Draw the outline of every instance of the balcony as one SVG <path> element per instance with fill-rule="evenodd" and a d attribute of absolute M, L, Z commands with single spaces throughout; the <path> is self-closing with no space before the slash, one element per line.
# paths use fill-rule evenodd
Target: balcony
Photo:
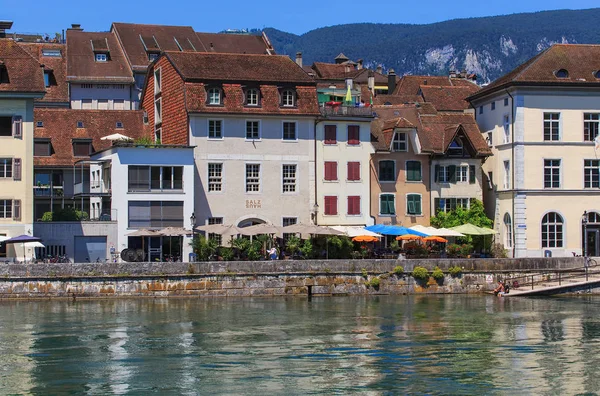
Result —
<path fill-rule="evenodd" d="M 321 105 L 320 110 L 321 114 L 326 117 L 364 117 L 373 118 L 373 111 L 371 107 L 360 107 L 354 106 L 334 105 L 330 106 L 328 105 Z"/>
<path fill-rule="evenodd" d="M 101 196 L 106 196 L 111 194 L 111 189 L 106 186 L 104 182 L 93 181 L 89 183 L 83 183 L 79 182 L 74 184 L 74 195 Z"/>
<path fill-rule="evenodd" d="M 63 186 L 38 185 L 33 187 L 34 189 L 34 197 L 64 197 L 64 190 Z"/>

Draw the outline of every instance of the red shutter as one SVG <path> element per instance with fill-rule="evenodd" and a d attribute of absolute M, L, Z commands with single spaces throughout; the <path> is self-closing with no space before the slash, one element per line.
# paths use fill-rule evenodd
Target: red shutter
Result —
<path fill-rule="evenodd" d="M 337 142 L 337 129 L 336 125 L 325 125 L 325 139 L 324 143 L 327 144 L 336 144 Z"/>
<path fill-rule="evenodd" d="M 360 215 L 360 196 L 348 196 L 348 215 Z"/>
<path fill-rule="evenodd" d="M 337 175 L 337 162 L 326 161 L 325 164 L 325 180 L 329 181 L 333 181 L 338 180 Z"/>
<path fill-rule="evenodd" d="M 355 125 L 352 125 L 348 126 L 348 144 L 351 145 L 356 145 L 360 144 L 359 126 Z"/>
<path fill-rule="evenodd" d="M 325 205 L 325 215 L 337 215 L 337 196 L 326 196 L 324 197 Z"/>
<path fill-rule="evenodd" d="M 324 165 L 324 179 L 327 180 L 331 180 L 331 171 L 330 162 L 325 162 Z"/>
<path fill-rule="evenodd" d="M 347 174 L 348 172 L 347 180 L 352 181 L 356 181 L 360 180 L 360 162 L 348 162 L 347 165 Z"/>

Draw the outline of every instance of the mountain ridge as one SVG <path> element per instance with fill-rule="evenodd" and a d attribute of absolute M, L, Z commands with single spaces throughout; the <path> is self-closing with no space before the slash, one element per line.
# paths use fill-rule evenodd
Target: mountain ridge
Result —
<path fill-rule="evenodd" d="M 480 84 L 489 82 L 507 73 L 523 62 L 555 43 L 600 44 L 600 32 L 592 28 L 600 18 L 600 7 L 583 10 L 561 10 L 456 19 L 428 24 L 402 24 L 358 23 L 321 27 L 299 35 L 269 28 L 265 31 L 278 54 L 287 55 L 294 59 L 296 52 L 302 52 L 305 66 L 316 61 L 331 62 L 341 51 L 352 60 L 363 59 L 366 67 L 374 68 L 380 64 L 387 70 L 393 68 L 398 75 L 415 74 L 441 75 L 451 70 L 465 70 L 478 75 Z"/>

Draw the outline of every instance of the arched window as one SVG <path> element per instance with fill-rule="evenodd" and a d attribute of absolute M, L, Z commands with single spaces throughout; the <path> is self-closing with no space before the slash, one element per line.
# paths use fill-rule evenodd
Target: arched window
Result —
<path fill-rule="evenodd" d="M 555 76 L 558 78 L 568 78 L 569 76 L 569 72 L 565 69 L 560 69 L 555 72 Z"/>
<path fill-rule="evenodd" d="M 512 232 L 512 222 L 511 217 L 509 213 L 505 213 L 503 221 L 504 221 L 505 233 L 505 247 L 508 248 L 512 248 L 512 243 L 513 239 Z"/>
<path fill-rule="evenodd" d="M 563 248 L 563 219 L 558 213 L 554 212 L 549 212 L 543 217 L 541 226 L 541 230 L 542 248 Z"/>
<path fill-rule="evenodd" d="M 287 89 L 282 92 L 282 106 L 285 107 L 291 107 L 295 106 L 295 93 L 293 90 Z"/>
<path fill-rule="evenodd" d="M 246 91 L 245 97 L 246 101 L 246 105 L 249 106 L 258 106 L 259 104 L 259 93 L 258 89 L 252 88 L 247 90 Z"/>
<path fill-rule="evenodd" d="M 588 224 L 600 224 L 600 213 L 594 212 L 589 212 L 588 215 Z"/>
<path fill-rule="evenodd" d="M 210 88 L 208 91 L 208 104 L 211 105 L 220 105 L 221 103 L 221 90 L 218 88 Z"/>

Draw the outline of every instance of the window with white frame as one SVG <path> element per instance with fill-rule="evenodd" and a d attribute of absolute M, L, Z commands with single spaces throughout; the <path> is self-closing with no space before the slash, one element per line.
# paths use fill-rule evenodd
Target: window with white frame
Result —
<path fill-rule="evenodd" d="M 11 200 L 4 200 L 0 199 L 0 218 L 9 219 L 13 217 L 12 210 L 13 209 L 12 205 L 13 201 Z"/>
<path fill-rule="evenodd" d="M 510 187 L 510 161 L 506 160 L 505 162 L 504 160 L 504 181 L 503 185 L 504 189 L 509 189 Z"/>
<path fill-rule="evenodd" d="M 285 227 L 297 224 L 297 217 L 283 217 L 282 220 L 282 226 Z M 284 231 L 283 236 L 284 241 L 286 241 L 292 237 L 294 237 L 297 235 L 294 233 L 285 233 Z"/>
<path fill-rule="evenodd" d="M 160 128 L 155 128 L 155 132 L 154 136 L 155 140 L 154 138 L 155 143 L 159 143 L 162 142 L 162 129 Z"/>
<path fill-rule="evenodd" d="M 505 231 L 505 247 L 508 248 L 512 248 L 512 222 L 510 214 L 506 212 L 503 219 Z"/>
<path fill-rule="evenodd" d="M 460 165 L 462 166 L 457 166 L 456 174 L 456 178 L 457 182 L 467 182 L 468 180 L 468 172 L 469 168 L 468 165 Z"/>
<path fill-rule="evenodd" d="M 246 177 L 245 181 L 246 187 L 246 192 L 260 192 L 260 164 L 246 164 Z"/>
<path fill-rule="evenodd" d="M 544 141 L 560 141 L 560 113 L 544 113 Z"/>
<path fill-rule="evenodd" d="M 559 248 L 563 247 L 563 219 L 558 213 L 554 212 L 549 212 L 543 217 L 541 225 L 541 232 L 542 248 Z"/>
<path fill-rule="evenodd" d="M 0 178 L 12 178 L 13 176 L 12 168 L 13 160 L 12 158 L 0 158 Z"/>
<path fill-rule="evenodd" d="M 544 159 L 544 188 L 560 188 L 560 177 L 561 159 Z"/>
<path fill-rule="evenodd" d="M 259 90 L 254 88 L 251 88 L 246 90 L 245 98 L 246 100 L 246 105 L 249 106 L 258 106 L 259 104 Z"/>
<path fill-rule="evenodd" d="M 208 120 L 208 138 L 211 139 L 221 139 L 223 138 L 222 129 L 222 120 Z"/>
<path fill-rule="evenodd" d="M 393 139 L 392 144 L 392 151 L 407 151 L 407 137 L 406 133 L 398 132 L 396 132 Z"/>
<path fill-rule="evenodd" d="M 161 93 L 162 88 L 161 69 L 162 68 L 158 68 L 154 70 L 154 94 L 157 95 Z"/>
<path fill-rule="evenodd" d="M 297 165 L 293 164 L 283 164 L 282 167 L 282 192 L 287 193 L 296 192 L 296 175 Z"/>
<path fill-rule="evenodd" d="M 421 195 L 419 194 L 408 194 L 407 197 L 407 214 L 410 215 L 422 215 Z"/>
<path fill-rule="evenodd" d="M 600 188 L 600 160 L 584 160 L 584 188 Z"/>
<path fill-rule="evenodd" d="M 509 104 L 509 100 L 508 98 L 504 98 L 504 106 L 508 106 Z"/>
<path fill-rule="evenodd" d="M 155 101 L 155 124 L 160 124 L 162 121 L 162 100 L 161 98 L 157 98 Z"/>
<path fill-rule="evenodd" d="M 584 113 L 584 141 L 594 141 L 600 130 L 599 128 L 600 124 L 600 113 Z"/>
<path fill-rule="evenodd" d="M 208 104 L 211 105 L 221 105 L 222 101 L 221 94 L 221 89 L 219 88 L 209 88 L 208 93 Z"/>
<path fill-rule="evenodd" d="M 504 140 L 503 142 L 506 143 L 510 143 L 511 140 L 510 135 L 510 124 L 509 115 L 507 114 L 506 113 L 503 117 Z"/>
<path fill-rule="evenodd" d="M 468 209 L 470 204 L 470 198 L 434 198 L 434 212 L 436 213 L 440 211 L 445 212 L 449 212 L 454 210 L 458 208 Z"/>
<path fill-rule="evenodd" d="M 249 120 L 251 121 L 246 121 L 246 140 L 260 140 L 260 122 L 257 120 Z"/>
<path fill-rule="evenodd" d="M 96 52 L 95 57 L 96 62 L 107 62 L 108 60 L 108 54 L 106 53 L 97 53 Z"/>
<path fill-rule="evenodd" d="M 222 179 L 223 163 L 208 163 L 208 192 L 218 192 L 222 191 Z"/>
<path fill-rule="evenodd" d="M 285 107 L 294 107 L 295 105 L 295 93 L 292 89 L 287 89 L 282 91 L 282 106 Z"/>
<path fill-rule="evenodd" d="M 208 235 L 208 239 L 215 241 L 220 247 L 222 244 L 222 235 L 214 233 L 209 233 Z M 209 225 L 223 224 L 224 222 L 223 217 L 211 217 L 207 219 L 208 226 Z"/>
<path fill-rule="evenodd" d="M 441 165 L 439 166 L 438 181 L 440 183 L 449 183 L 450 181 L 450 166 L 445 166 Z"/>
<path fill-rule="evenodd" d="M 296 126 L 296 122 L 283 122 L 283 140 L 297 140 Z"/>
<path fill-rule="evenodd" d="M 207 222 L 209 226 L 210 225 L 223 224 L 223 217 L 210 217 Z"/>

